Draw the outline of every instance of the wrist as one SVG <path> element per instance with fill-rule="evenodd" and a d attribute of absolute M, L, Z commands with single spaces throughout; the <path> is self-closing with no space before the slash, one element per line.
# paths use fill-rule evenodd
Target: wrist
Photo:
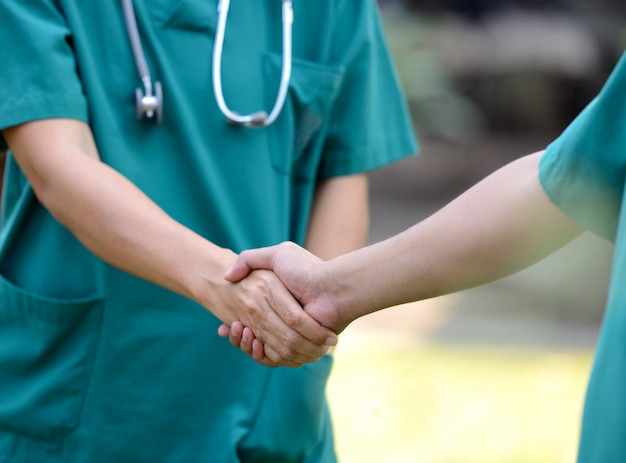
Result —
<path fill-rule="evenodd" d="M 383 295 L 384 291 L 382 282 L 386 276 L 372 270 L 376 261 L 370 258 L 370 255 L 362 250 L 357 250 L 326 262 L 324 268 L 329 276 L 329 281 L 327 294 L 329 298 L 336 307 L 337 323 L 344 327 L 360 317 L 386 307 Z"/>
<path fill-rule="evenodd" d="M 328 301 L 329 306 L 333 308 L 331 326 L 327 326 L 338 334 L 346 328 L 350 323 L 363 314 L 359 313 L 360 304 L 359 299 L 358 277 L 355 281 L 354 275 L 346 264 L 350 262 L 340 257 L 324 262 L 321 267 L 321 275 L 318 281 L 322 282 L 323 287 L 323 291 Z"/>
<path fill-rule="evenodd" d="M 229 268 L 233 265 L 238 255 L 230 250 L 216 246 L 196 259 L 196 265 L 193 266 L 189 274 L 187 286 L 191 298 L 198 303 L 218 316 L 214 311 L 214 307 L 220 307 L 219 299 L 223 289 L 232 284 L 225 280 L 224 275 Z"/>

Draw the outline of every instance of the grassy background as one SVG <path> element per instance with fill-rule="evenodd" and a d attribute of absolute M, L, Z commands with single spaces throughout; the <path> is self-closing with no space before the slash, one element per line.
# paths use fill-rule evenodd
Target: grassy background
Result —
<path fill-rule="evenodd" d="M 511 277 L 471 290 L 384 310 L 355 321 L 342 335 L 328 389 L 335 426 L 337 452 L 341 463 L 569 463 L 575 462 L 583 399 L 607 293 L 613 246 L 591 234 L 585 234 L 545 260 Z M 423 196 L 413 190 L 419 172 L 433 172 L 427 166 L 421 171 L 430 156 L 424 155 L 392 166 L 373 175 L 372 242 L 379 241 L 421 219 L 434 208 L 417 200 Z M 426 153 L 432 152 L 432 145 L 426 139 Z"/>
<path fill-rule="evenodd" d="M 587 351 L 550 351 L 527 348 L 459 347 L 393 340 L 387 337 L 347 331 L 336 353 L 336 361 L 329 385 L 329 396 L 335 424 L 338 455 L 342 463 L 417 463 L 547 463 L 574 462 L 584 393 L 591 362 L 591 353 Z"/>

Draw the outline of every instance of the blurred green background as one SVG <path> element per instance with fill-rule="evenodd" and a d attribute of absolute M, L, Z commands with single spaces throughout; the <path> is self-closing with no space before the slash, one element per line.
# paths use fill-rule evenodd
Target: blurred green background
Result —
<path fill-rule="evenodd" d="M 588 233 L 540 263 L 510 278 L 457 294 L 389 309 L 354 322 L 342 336 L 328 390 L 336 429 L 337 448 L 341 463 L 511 463 L 574 462 L 586 383 L 603 314 L 611 262 L 612 245 Z M 371 243 L 401 231 L 430 214 L 490 172 L 520 156 L 545 148 L 595 95 L 624 49 L 626 4 L 611 1 L 456 0 L 380 0 L 389 41 L 420 140 L 421 154 L 373 173 Z"/>

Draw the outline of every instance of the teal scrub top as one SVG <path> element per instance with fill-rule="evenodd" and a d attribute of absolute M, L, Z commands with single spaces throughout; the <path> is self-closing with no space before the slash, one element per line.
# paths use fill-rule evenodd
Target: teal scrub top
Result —
<path fill-rule="evenodd" d="M 575 220 L 589 229 L 615 243 L 614 257 L 607 305 L 585 401 L 578 461 L 582 463 L 623 463 L 626 459 L 626 202 L 624 198 L 626 179 L 626 55 L 624 55 L 600 93 L 563 133 L 560 137 L 547 148 L 540 165 L 540 180 L 547 194 L 556 205 Z"/>
<path fill-rule="evenodd" d="M 388 52 L 374 0 L 315 0 L 294 2 L 293 70 L 287 101 L 279 119 L 267 129 L 250 129 L 230 126 L 219 111 L 212 91 L 211 64 L 217 0 L 138 0 L 134 1 L 140 36 L 153 79 L 163 83 L 163 124 L 136 117 L 135 90 L 140 83 L 125 26 L 121 0 L 2 0 L 0 10 L 0 129 L 41 118 L 74 118 L 90 123 L 102 160 L 127 177 L 175 219 L 216 244 L 236 250 L 304 239 L 316 180 L 369 171 L 416 152 L 417 148 L 408 114 Z M 113 268 L 93 256 L 39 204 L 9 151 L 3 198 L 0 261 L 0 462 L 135 463 L 335 462 L 325 388 L 332 358 L 298 369 L 269 369 L 258 365 L 215 334 L 219 321 L 197 304 Z M 231 109 L 243 113 L 272 109 L 281 74 L 281 1 L 234 1 L 229 15 L 222 62 L 224 95 Z"/>

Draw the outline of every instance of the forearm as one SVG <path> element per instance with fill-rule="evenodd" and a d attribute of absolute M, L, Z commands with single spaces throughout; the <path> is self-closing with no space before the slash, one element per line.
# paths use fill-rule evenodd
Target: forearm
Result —
<path fill-rule="evenodd" d="M 333 298 L 342 312 L 342 316 L 351 320 L 365 314 L 391 305 L 429 298 L 483 284 L 512 274 L 540 260 L 580 234 L 582 229 L 559 211 L 548 199 L 538 181 L 538 166 L 540 152 L 511 163 L 485 179 L 429 218 L 397 236 L 367 248 L 333 260 L 326 266 L 336 282 Z"/>
<path fill-rule="evenodd" d="M 173 220 L 135 186 L 116 171 L 99 161 L 97 150 L 87 126 L 77 121 L 52 120 L 28 124 L 7 130 L 6 135 L 18 163 L 30 181 L 38 198 L 57 220 L 64 225 L 93 253 L 115 267 L 198 301 L 202 280 L 221 281 L 221 274 L 234 257 L 233 253 L 215 246 Z"/>
<path fill-rule="evenodd" d="M 313 361 L 325 352 L 327 344 L 336 342 L 334 333 L 322 327 L 303 312 L 295 299 L 272 272 L 257 272 L 245 281 L 233 285 L 224 279 L 224 273 L 237 257 L 232 251 L 218 247 L 171 218 L 126 178 L 100 161 L 97 149 L 88 126 L 79 121 L 53 119 L 33 122 L 9 129 L 4 132 L 16 160 L 29 180 L 38 199 L 59 222 L 64 225 L 93 253 L 115 267 L 178 293 L 199 303 L 226 324 L 239 320 L 252 329 L 266 345 L 267 358 L 261 359 L 263 364 L 296 366 Z M 275 336 L 271 328 L 278 326 L 290 335 L 282 338 Z M 306 338 L 300 335 L 300 331 L 308 333 Z"/>
<path fill-rule="evenodd" d="M 225 270 L 235 257 L 234 253 L 216 246 L 174 220 L 131 183 L 114 170 L 99 162 L 85 158 L 75 164 L 75 172 L 65 172 L 55 181 L 56 187 L 44 193 L 44 205 L 93 253 L 115 267 L 200 302 L 204 300 L 203 286 L 211 282 L 220 281 Z M 71 177 L 81 179 L 70 183 Z M 67 198 L 73 198 L 69 204 Z"/>

